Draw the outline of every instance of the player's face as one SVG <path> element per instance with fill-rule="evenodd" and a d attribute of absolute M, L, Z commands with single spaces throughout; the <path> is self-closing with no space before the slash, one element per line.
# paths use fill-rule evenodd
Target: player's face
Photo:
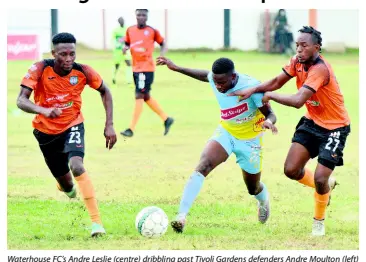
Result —
<path fill-rule="evenodd" d="M 140 10 L 136 11 L 136 17 L 138 25 L 145 25 L 147 20 L 147 12 L 143 10 Z"/>
<path fill-rule="evenodd" d="M 55 63 L 63 70 L 66 71 L 71 71 L 76 57 L 75 44 L 71 43 L 61 43 L 56 45 L 52 51 L 52 53 L 55 59 Z"/>
<path fill-rule="evenodd" d="M 308 63 L 312 61 L 315 55 L 319 50 L 319 46 L 318 44 L 314 44 L 312 38 L 311 34 L 305 33 L 301 33 L 298 38 L 296 43 L 297 49 L 296 47 L 298 61 L 301 63 Z"/>
<path fill-rule="evenodd" d="M 230 89 L 232 88 L 232 84 L 235 79 L 235 74 L 213 74 L 213 79 L 217 89 L 220 93 L 225 93 Z"/>

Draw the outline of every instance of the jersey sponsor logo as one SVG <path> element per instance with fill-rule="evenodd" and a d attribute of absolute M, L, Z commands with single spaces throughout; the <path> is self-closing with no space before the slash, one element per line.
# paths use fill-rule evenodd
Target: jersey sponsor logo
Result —
<path fill-rule="evenodd" d="M 315 107 L 320 106 L 320 102 L 318 101 L 311 100 L 307 100 L 306 103 L 307 105 L 314 106 Z"/>
<path fill-rule="evenodd" d="M 226 109 L 221 109 L 221 119 L 226 120 L 228 120 L 234 118 L 247 111 L 248 111 L 248 105 L 249 104 L 245 103 L 238 106 L 232 108 Z"/>
<path fill-rule="evenodd" d="M 140 40 L 138 41 L 130 44 L 131 49 L 134 45 L 135 46 L 143 43 L 143 40 Z"/>
<path fill-rule="evenodd" d="M 66 97 L 69 96 L 69 92 L 68 94 L 59 95 L 52 97 L 47 98 L 46 101 L 47 102 L 53 101 L 56 100 L 62 100 Z"/>
<path fill-rule="evenodd" d="M 145 30 L 144 33 L 145 36 L 148 36 L 149 35 L 149 31 L 147 30 Z"/>
<path fill-rule="evenodd" d="M 73 101 L 69 101 L 71 102 L 63 103 L 58 103 L 52 105 L 57 108 L 64 109 L 72 107 L 73 103 Z"/>
<path fill-rule="evenodd" d="M 76 85 L 78 82 L 78 77 L 76 76 L 71 76 L 70 79 L 70 84 L 72 85 Z"/>
<path fill-rule="evenodd" d="M 260 132 L 263 131 L 263 122 L 266 120 L 264 119 L 266 118 L 262 117 L 260 118 L 254 123 L 253 128 L 254 126 L 253 130 L 256 132 Z"/>
<path fill-rule="evenodd" d="M 255 113 L 253 113 L 248 116 L 244 118 L 240 118 L 235 120 L 235 121 L 237 124 L 241 124 L 245 122 L 251 121 L 255 116 Z"/>

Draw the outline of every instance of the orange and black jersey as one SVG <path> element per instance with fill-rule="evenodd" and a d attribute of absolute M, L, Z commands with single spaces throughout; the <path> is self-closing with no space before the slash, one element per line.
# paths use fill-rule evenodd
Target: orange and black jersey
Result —
<path fill-rule="evenodd" d="M 305 116 L 309 119 L 313 120 L 317 125 L 330 130 L 349 125 L 350 121 L 347 111 L 344 104 L 344 99 L 334 73 L 329 63 L 321 56 L 320 56 L 315 60 L 313 65 L 307 68 L 303 64 L 299 63 L 297 58 L 295 55 L 286 66 L 284 66 L 283 70 L 289 77 L 296 77 L 297 88 L 299 89 L 303 87 L 309 89 L 314 93 L 306 103 L 307 112 Z"/>
<path fill-rule="evenodd" d="M 62 109 L 61 115 L 57 118 L 51 119 L 39 114 L 35 116 L 32 123 L 33 127 L 47 134 L 59 134 L 71 127 L 84 121 L 81 111 L 82 101 L 81 94 L 84 89 L 85 85 L 89 85 L 92 89 L 98 89 L 102 84 L 102 79 L 98 73 L 88 65 L 74 63 L 73 67 L 69 74 L 65 76 L 60 76 L 53 70 L 54 64 L 54 59 L 48 59 L 36 63 L 31 66 L 21 82 L 21 86 L 34 91 L 34 100 L 36 104 L 42 107 L 49 108 L 53 107 Z"/>

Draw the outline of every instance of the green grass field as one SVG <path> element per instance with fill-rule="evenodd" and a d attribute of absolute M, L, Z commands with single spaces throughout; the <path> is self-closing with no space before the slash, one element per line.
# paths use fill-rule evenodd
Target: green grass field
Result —
<path fill-rule="evenodd" d="M 279 135 L 274 136 L 268 131 L 264 139 L 264 159 L 262 179 L 270 191 L 272 213 L 267 225 L 258 224 L 256 200 L 248 194 L 234 156 L 208 176 L 188 218 L 188 223 L 184 235 L 176 235 L 170 227 L 166 234 L 159 239 L 150 240 L 139 236 L 134 226 L 135 216 L 144 206 L 157 205 L 165 210 L 171 220 L 175 215 L 184 185 L 198 162 L 201 151 L 218 124 L 220 112 L 214 96 L 208 85 L 162 68 L 157 69 L 152 95 L 159 101 L 164 110 L 176 120 L 168 136 L 164 138 L 162 121 L 146 105 L 133 139 L 124 139 L 118 134 L 129 125 L 134 104 L 134 89 L 124 84 L 124 73 L 120 72 L 120 86 L 111 87 L 114 100 L 114 121 L 119 140 L 112 151 L 106 150 L 103 134 L 105 115 L 99 94 L 87 87 L 83 95 L 83 111 L 85 118 L 86 138 L 86 150 L 85 165 L 94 183 L 104 224 L 108 233 L 104 238 L 94 239 L 89 238 L 89 219 L 81 199 L 69 201 L 67 197 L 56 189 L 55 181 L 47 168 L 32 132 L 31 122 L 33 115 L 17 112 L 15 103 L 20 81 L 30 66 L 30 62 L 8 62 L 8 214 L 8 249 L 184 249 L 234 249 L 238 250 L 285 249 L 359 249 L 359 162 L 358 158 L 359 112 L 359 77 L 358 54 L 345 55 L 325 55 L 332 64 L 345 97 L 346 105 L 352 120 L 352 131 L 348 139 L 345 151 L 345 165 L 334 172 L 340 184 L 332 195 L 332 204 L 327 212 L 326 228 L 327 234 L 324 238 L 311 238 L 311 229 L 314 203 L 312 190 L 286 178 L 283 172 L 283 165 L 295 126 L 306 109 L 297 110 L 273 104 L 278 120 Z M 216 58 L 226 56 L 235 60 L 237 70 L 262 80 L 266 80 L 279 73 L 288 59 L 282 56 L 239 52 L 211 53 L 172 53 L 167 55 L 177 63 L 189 67 L 209 69 Z M 78 58 L 78 62 L 91 65 L 110 83 L 113 64 L 108 53 L 90 53 L 83 51 Z M 280 92 L 292 93 L 296 91 L 295 81 L 291 80 Z M 314 168 L 317 161 L 310 161 L 309 166 Z"/>

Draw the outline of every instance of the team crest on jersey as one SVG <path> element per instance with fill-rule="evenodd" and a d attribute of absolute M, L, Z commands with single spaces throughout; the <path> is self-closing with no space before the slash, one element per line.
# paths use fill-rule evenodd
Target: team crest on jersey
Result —
<path fill-rule="evenodd" d="M 70 84 L 72 85 L 76 85 L 78 82 L 78 77 L 76 76 L 71 76 L 70 79 Z"/>
<path fill-rule="evenodd" d="M 149 35 L 149 31 L 147 30 L 145 30 L 144 33 L 145 36 L 148 36 Z"/>

